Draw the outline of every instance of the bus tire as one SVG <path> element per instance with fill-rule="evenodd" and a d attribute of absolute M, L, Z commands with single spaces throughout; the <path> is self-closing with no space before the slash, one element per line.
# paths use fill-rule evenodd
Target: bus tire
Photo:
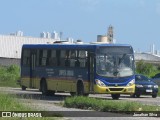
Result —
<path fill-rule="evenodd" d="M 47 85 L 45 80 L 42 80 L 41 85 L 41 89 L 40 87 L 42 94 L 43 95 L 48 96 L 49 93 L 48 92 Z"/>
<path fill-rule="evenodd" d="M 112 99 L 117 100 L 119 99 L 120 95 L 121 94 L 111 94 L 112 98 Z"/>
<path fill-rule="evenodd" d="M 139 98 L 140 98 L 140 94 L 136 94 L 136 97 Z"/>
<path fill-rule="evenodd" d="M 40 92 L 42 92 L 41 87 L 39 89 Z"/>
<path fill-rule="evenodd" d="M 89 95 L 89 93 L 85 93 L 84 96 L 88 97 Z"/>
<path fill-rule="evenodd" d="M 76 92 L 70 92 L 71 96 L 75 96 L 76 94 Z"/>
<path fill-rule="evenodd" d="M 135 98 L 137 96 L 134 94 L 130 94 L 131 99 L 132 98 Z"/>
<path fill-rule="evenodd" d="M 152 98 L 156 98 L 157 96 L 157 94 L 152 94 Z"/>
<path fill-rule="evenodd" d="M 41 85 L 40 89 L 42 93 L 42 95 L 47 96 L 52 96 L 56 93 L 54 92 L 56 91 L 48 90 L 47 85 L 45 80 L 44 79 L 41 83 Z"/>
<path fill-rule="evenodd" d="M 55 91 L 49 90 L 48 89 L 47 94 L 48 96 L 52 96 L 55 95 Z"/>
<path fill-rule="evenodd" d="M 84 94 L 84 86 L 82 81 L 78 81 L 77 86 L 77 95 L 79 96 L 83 96 Z"/>
<path fill-rule="evenodd" d="M 27 87 L 23 86 L 22 87 L 21 86 L 22 90 L 26 90 Z"/>

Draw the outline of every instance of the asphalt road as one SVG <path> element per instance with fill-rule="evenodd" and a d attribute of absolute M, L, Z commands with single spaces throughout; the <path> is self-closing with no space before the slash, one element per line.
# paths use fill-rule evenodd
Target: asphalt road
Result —
<path fill-rule="evenodd" d="M 49 102 L 58 103 L 64 100 L 64 98 L 68 97 L 71 95 L 68 93 L 56 93 L 55 96 L 44 96 L 36 89 L 28 89 L 25 91 L 23 91 L 19 88 L 5 88 L 1 87 L 0 89 L 4 91 L 9 92 L 13 94 L 14 94 L 18 95 L 16 96 L 20 98 L 31 99 L 31 98 L 33 99 L 44 100 Z M 152 105 L 160 106 L 160 97 L 155 98 L 151 98 L 153 97 L 149 95 L 145 96 L 141 96 L 140 98 L 130 98 L 130 96 L 128 95 L 121 95 L 121 96 L 118 101 L 122 101 L 123 100 L 128 101 L 132 101 L 139 102 L 143 104 Z M 89 97 L 93 97 L 106 100 L 112 100 L 111 95 L 109 94 L 90 94 Z"/>
<path fill-rule="evenodd" d="M 117 113 L 103 112 L 91 112 L 87 110 L 83 110 L 71 108 L 66 108 L 56 105 L 58 103 L 63 102 L 63 101 L 65 98 L 70 96 L 70 94 L 66 93 L 56 93 L 56 95 L 54 96 L 43 96 L 38 90 L 32 89 L 28 89 L 25 91 L 23 91 L 19 88 L 12 88 L 0 87 L 0 91 L 6 92 L 11 94 L 15 94 L 20 102 L 25 105 L 30 106 L 35 109 L 37 109 L 43 111 L 60 111 L 64 112 L 65 116 L 67 116 L 63 119 L 83 120 L 90 120 L 95 119 L 95 120 L 99 119 L 99 120 L 103 119 L 112 120 L 132 120 L 141 119 L 143 118 L 144 120 L 159 119 L 155 117 L 133 117 L 133 115 L 121 114 Z M 119 101 L 123 100 L 128 101 L 134 101 L 139 102 L 143 104 L 155 105 L 159 105 L 160 107 L 160 97 L 154 98 L 153 98 L 150 96 L 143 96 L 140 98 L 130 98 L 130 96 L 128 95 L 122 95 L 119 100 Z M 110 95 L 102 94 L 92 94 L 88 96 L 91 97 L 95 97 L 101 99 L 112 100 L 111 96 Z M 85 117 L 86 113 L 84 116 L 84 111 L 87 112 L 88 116 L 89 117 Z M 97 115 L 98 117 L 98 118 L 96 117 Z M 75 112 L 76 111 L 78 112 Z M 72 116 L 69 116 L 70 115 Z"/>

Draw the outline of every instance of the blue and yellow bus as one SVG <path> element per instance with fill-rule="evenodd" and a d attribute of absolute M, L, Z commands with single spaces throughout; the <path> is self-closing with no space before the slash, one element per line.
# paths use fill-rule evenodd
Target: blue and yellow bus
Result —
<path fill-rule="evenodd" d="M 27 88 L 35 88 L 40 90 L 43 95 L 54 95 L 55 92 L 68 92 L 72 95 L 84 95 L 86 96 L 92 93 L 99 94 L 111 94 L 113 99 L 119 99 L 120 94 L 131 94 L 135 92 L 135 69 L 134 54 L 132 46 L 123 44 L 39 44 L 31 45 L 27 44 L 22 46 L 21 65 L 21 78 L 20 83 L 23 91 Z"/>

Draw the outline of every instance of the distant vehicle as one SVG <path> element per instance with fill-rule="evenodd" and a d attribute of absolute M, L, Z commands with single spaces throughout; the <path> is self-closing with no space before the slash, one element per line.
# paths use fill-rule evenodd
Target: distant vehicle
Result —
<path fill-rule="evenodd" d="M 157 73 L 156 75 L 152 77 L 152 81 L 153 81 L 160 86 L 160 73 Z"/>
<path fill-rule="evenodd" d="M 152 80 L 145 76 L 140 74 L 136 74 L 135 77 L 135 82 L 136 86 L 135 89 L 135 93 L 131 96 L 134 97 L 138 97 L 139 99 L 140 95 L 152 95 L 153 98 L 156 98 L 157 97 L 158 89 L 158 85 L 152 81 Z"/>
<path fill-rule="evenodd" d="M 151 78 L 160 78 L 160 73 L 157 73 L 156 75 Z"/>
<path fill-rule="evenodd" d="M 54 95 L 55 92 L 69 92 L 73 95 L 84 95 L 86 96 L 91 93 L 95 93 L 106 94 L 106 93 L 111 94 L 113 99 L 118 99 L 120 96 L 120 94 L 133 94 L 135 91 L 135 69 L 134 54 L 132 46 L 128 45 L 116 44 L 65 44 L 58 43 L 54 44 L 47 44 L 27 45 L 23 45 L 22 49 L 21 66 L 21 78 L 20 83 L 23 91 L 27 88 L 36 88 L 40 90 L 43 95 L 50 95 L 50 94 Z"/>

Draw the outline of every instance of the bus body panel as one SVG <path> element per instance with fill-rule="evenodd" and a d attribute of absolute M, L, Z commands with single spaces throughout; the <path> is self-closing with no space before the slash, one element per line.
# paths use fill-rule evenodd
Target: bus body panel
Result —
<path fill-rule="evenodd" d="M 88 62 L 88 66 L 84 68 L 76 67 L 71 67 L 51 66 L 37 66 L 37 55 L 35 58 L 34 68 L 32 64 L 33 60 L 32 57 L 30 61 L 31 64 L 27 67 L 23 65 L 22 64 L 24 57 L 21 61 L 21 86 L 25 86 L 29 88 L 36 88 L 40 89 L 40 83 L 42 79 L 45 79 L 47 84 L 47 89 L 49 90 L 58 91 L 77 92 L 77 81 L 80 80 L 83 82 L 84 88 L 84 93 L 108 93 L 112 94 L 116 93 L 121 94 L 121 93 L 125 94 L 129 94 L 134 92 L 135 90 L 135 85 L 129 86 L 125 86 L 132 80 L 130 79 L 134 79 L 134 74 L 131 78 L 123 77 L 117 79 L 117 77 L 113 78 L 110 78 L 97 75 L 96 70 L 96 59 L 95 61 L 96 54 L 96 50 L 100 47 L 120 47 L 122 46 L 131 47 L 130 45 L 112 44 L 88 45 L 90 44 L 84 45 L 70 45 L 58 44 L 52 45 L 45 44 L 41 44 L 37 45 L 23 45 L 22 49 L 22 58 L 24 53 L 23 52 L 25 50 L 35 51 L 40 50 L 77 50 L 75 51 L 86 50 L 88 53 L 88 59 L 87 57 Z M 97 79 L 103 81 L 106 86 L 104 87 L 97 85 L 95 81 Z M 35 55 L 37 54 L 36 52 Z M 34 76 L 33 74 L 34 71 Z"/>
<path fill-rule="evenodd" d="M 97 85 L 94 86 L 95 93 L 99 93 L 114 94 L 131 94 L 135 92 L 135 85 L 129 86 L 128 87 L 124 86 L 117 87 L 111 86 L 113 87 L 108 86 L 110 87 L 101 87 Z"/>

